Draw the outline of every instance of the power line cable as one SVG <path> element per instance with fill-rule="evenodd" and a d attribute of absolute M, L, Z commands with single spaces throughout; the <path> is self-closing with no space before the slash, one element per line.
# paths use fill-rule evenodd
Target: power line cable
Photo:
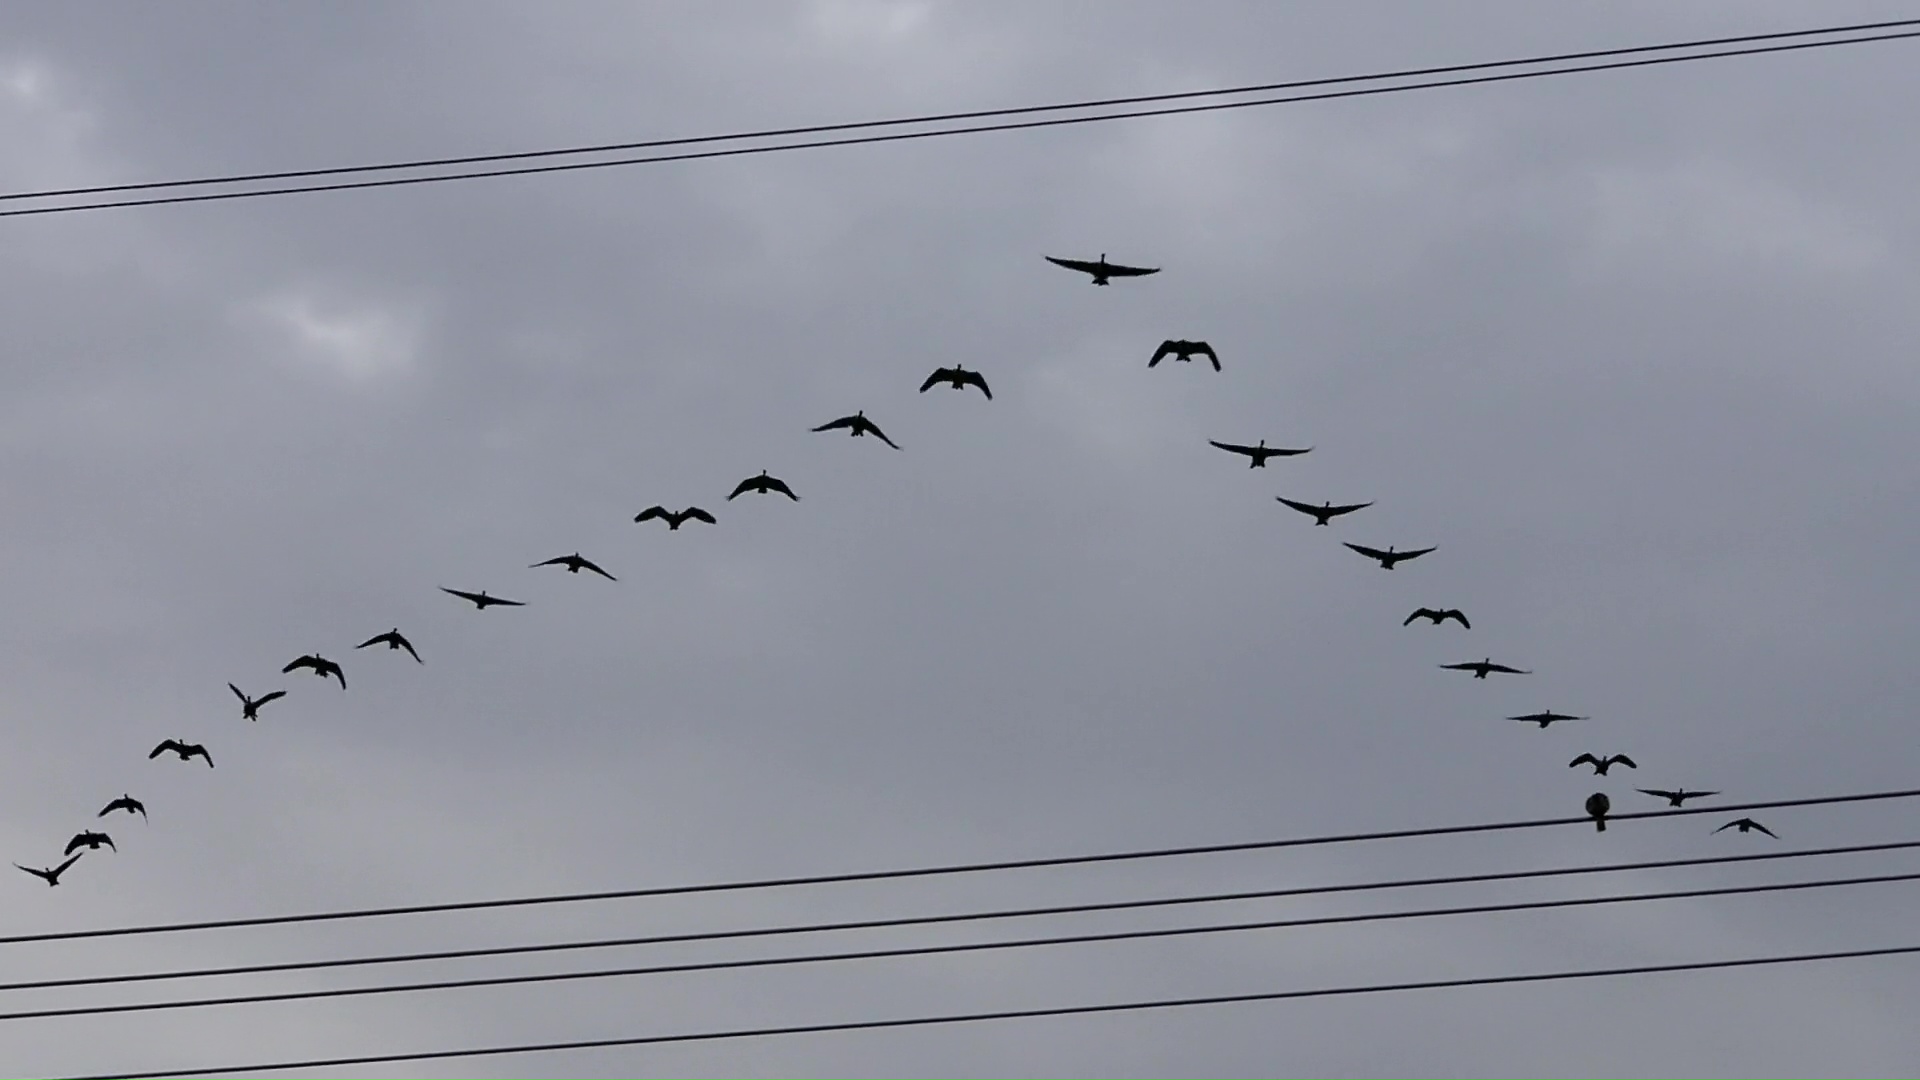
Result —
<path fill-rule="evenodd" d="M 1276 899 L 1440 885 L 1466 884 L 1776 860 L 1918 848 L 1920 841 L 1833 848 L 1450 876 L 1038 907 L 619 938 L 272 963 L 0 983 L 0 992 L 37 990 L 317 970 L 447 960 L 770 937 L 855 930 L 884 929 L 1068 914 L 1083 914 L 1260 899 Z"/>
<path fill-rule="evenodd" d="M 1448 74 L 1757 42 L 1920 26 L 1918 18 L 1595 50 L 1260 84 L 1218 89 L 1129 96 L 1030 106 L 961 111 L 896 118 L 763 129 L 724 134 L 583 145 L 564 148 L 410 160 L 372 164 L 103 185 L 0 194 L 0 202 L 319 177 L 618 152 L 851 131 L 1146 104 Z"/>
<path fill-rule="evenodd" d="M 207 202 L 321 192 L 367 189 L 753 155 L 795 150 L 897 142 L 956 135 L 1050 128 L 1114 120 L 1201 113 L 1271 105 L 1346 98 L 1681 63 L 1701 60 L 1768 54 L 1920 37 L 1920 30 L 1855 37 L 1773 45 L 1519 72 L 1237 101 L 1009 122 L 889 134 L 879 134 L 616 159 L 417 176 L 138 199 L 128 199 L 0 211 L 0 217 L 31 216 L 128 207 Z"/>
<path fill-rule="evenodd" d="M 231 1073 L 264 1074 L 299 1070 L 515 1054 L 615 1048 L 791 1035 L 886 1029 L 1018 1019 L 1027 1019 L 1288 1000 L 1367 995 L 1393 992 L 1536 983 L 1794 964 L 1920 953 L 1920 944 L 1865 949 L 1608 968 L 1387 983 L 1029 1009 L 706 1031 L 374 1055 L 364 1055 L 173 1070 L 149 1070 L 56 1078 L 60 1080 L 122 1080 L 134 1076 L 164 1080 Z"/>
<path fill-rule="evenodd" d="M 457 979 L 131 1003 L 0 1012 L 0 1022 L 146 1012 L 504 986 L 542 984 L 612 978 L 941 955 L 1050 946 L 1168 938 L 1254 930 L 1282 929 L 1593 906 L 1646 901 L 1767 893 L 1920 880 L 1920 872 L 1902 874 L 1536 901 L 1521 901 L 1395 912 L 1380 912 L 1056 936 L 1008 941 L 992 941 L 653 965 L 637 967 Z"/>
<path fill-rule="evenodd" d="M 1592 818 L 1584 816 L 1339 834 L 1048 857 L 745 880 L 621 890 L 318 912 L 0 936 L 0 945 L 168 933 L 566 903 L 904 879 L 1217 854 L 1576 825 L 1592 826 Z M 1836 805 L 1920 797 L 1920 788 L 1864 793 L 1608 814 L 1607 821 L 1615 822 L 1821 805 Z"/>

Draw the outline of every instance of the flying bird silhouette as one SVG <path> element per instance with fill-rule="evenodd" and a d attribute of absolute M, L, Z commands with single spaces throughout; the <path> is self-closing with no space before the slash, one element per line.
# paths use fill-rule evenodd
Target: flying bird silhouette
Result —
<path fill-rule="evenodd" d="M 1591 764 L 1595 774 L 1605 776 L 1613 765 L 1618 764 L 1637 769 L 1637 765 L 1628 755 L 1618 754 L 1602 757 L 1597 757 L 1590 753 L 1584 753 L 1569 762 L 1569 767 L 1576 767 L 1582 764 Z"/>
<path fill-rule="evenodd" d="M 1489 672 L 1493 672 L 1517 674 L 1530 674 L 1530 672 L 1491 662 L 1489 658 L 1479 662 L 1470 662 L 1454 664 L 1440 665 L 1443 669 L 1451 670 L 1472 671 L 1475 679 L 1485 679 Z"/>
<path fill-rule="evenodd" d="M 338 679 L 344 691 L 346 687 L 343 670 L 337 663 L 315 654 L 309 654 L 297 658 L 282 669 L 283 673 L 290 673 L 301 668 L 311 669 L 316 675 L 322 678 L 332 675 Z"/>
<path fill-rule="evenodd" d="M 173 752 L 184 762 L 198 756 L 204 759 L 211 769 L 214 765 L 210 755 L 203 745 L 186 743 L 175 739 L 167 739 L 155 747 L 149 754 L 150 761 L 166 752 Z"/>
<path fill-rule="evenodd" d="M 475 604 L 477 610 L 483 610 L 490 606 L 525 606 L 524 602 L 516 601 L 489 596 L 484 590 L 478 593 L 468 592 L 444 587 L 440 587 L 442 591 L 469 601 Z"/>
<path fill-rule="evenodd" d="M 58 866 L 45 869 L 35 869 L 17 863 L 13 864 L 20 869 L 44 880 L 51 886 L 57 886 L 61 875 L 82 856 L 77 854 L 71 856 Z"/>
<path fill-rule="evenodd" d="M 147 819 L 147 811 L 143 804 L 129 795 L 123 793 L 123 796 L 112 801 L 98 813 L 97 817 L 104 817 L 116 810 L 121 810 L 130 814 L 137 812 L 145 819 Z"/>
<path fill-rule="evenodd" d="M 1739 832 L 1744 833 L 1751 831 L 1758 831 L 1778 840 L 1777 834 L 1772 833 L 1769 829 L 1752 819 L 1743 817 L 1727 823 L 1712 831 L 1717 833 L 1728 828 L 1737 828 Z"/>
<path fill-rule="evenodd" d="M 1585 801 L 1585 810 L 1595 823 L 1597 831 L 1604 832 L 1606 828 L 1605 818 L 1610 809 L 1610 800 L 1605 793 L 1594 793 Z"/>
<path fill-rule="evenodd" d="M 1470 628 L 1470 624 L 1463 612 L 1458 609 L 1435 609 L 1422 607 L 1417 609 L 1403 621 L 1403 626 L 1410 625 L 1415 619 L 1422 618 L 1429 619 L 1433 625 L 1437 626 L 1449 618 L 1457 621 L 1465 628 Z"/>
<path fill-rule="evenodd" d="M 380 644 L 385 644 L 389 650 L 404 650 L 418 662 L 424 663 L 410 641 L 401 634 L 396 627 L 385 633 L 377 635 L 358 645 L 355 649 L 362 649 Z"/>
<path fill-rule="evenodd" d="M 939 383 L 946 382 L 952 389 L 961 390 L 968 385 L 977 386 L 990 401 L 993 396 L 985 378 L 978 372 L 956 366 L 952 368 L 937 368 L 923 383 L 919 391 L 923 393 Z"/>
<path fill-rule="evenodd" d="M 1507 717 L 1513 721 L 1537 723 L 1542 730 L 1557 722 L 1583 720 L 1587 717 L 1562 714 L 1548 710 L 1532 714 Z"/>
<path fill-rule="evenodd" d="M 277 690 L 264 695 L 258 699 L 250 698 L 229 681 L 228 686 L 235 696 L 239 698 L 243 706 L 243 718 L 252 721 L 257 721 L 257 711 L 260 706 L 284 696 L 286 692 L 282 690 Z"/>
<path fill-rule="evenodd" d="M 1717 795 L 1718 791 L 1690 791 L 1683 789 L 1672 791 L 1656 789 L 1635 789 L 1648 795 L 1666 799 L 1670 807 L 1681 807 L 1687 799 Z"/>
<path fill-rule="evenodd" d="M 89 850 L 95 850 L 103 844 L 117 852 L 117 847 L 107 834 L 88 830 L 76 834 L 67 844 L 63 854 L 72 856 L 78 848 L 85 848 Z"/>
<path fill-rule="evenodd" d="M 1092 285 L 1107 286 L 1111 277 L 1143 276 L 1158 273 L 1160 268 L 1141 268 L 1107 262 L 1104 252 L 1097 262 L 1042 256 L 1048 261 L 1058 266 L 1092 275 Z"/>
<path fill-rule="evenodd" d="M 1221 362 L 1210 344 L 1204 341 L 1193 341 L 1181 339 L 1167 339 L 1160 345 L 1148 363 L 1149 368 L 1156 366 L 1161 360 L 1169 356 L 1180 362 L 1191 362 L 1194 355 L 1203 355 L 1207 357 L 1216 371 L 1222 370 Z"/>
<path fill-rule="evenodd" d="M 565 566 L 570 573 L 576 574 L 583 569 L 589 570 L 612 581 L 618 580 L 599 566 L 576 552 L 571 555 L 558 557 L 534 564 L 528 568 L 547 566 Z"/>
<path fill-rule="evenodd" d="M 730 502 L 734 498 L 749 491 L 765 494 L 772 492 L 783 494 L 792 500 L 799 502 L 799 498 L 784 481 L 770 476 L 764 469 L 759 476 L 742 480 L 727 498 Z"/>
<path fill-rule="evenodd" d="M 1406 552 L 1398 552 L 1391 546 L 1384 551 L 1347 542 L 1343 542 L 1345 546 L 1369 558 L 1378 560 L 1383 569 L 1392 570 L 1398 562 L 1413 559 L 1436 550 L 1436 547 L 1417 549 Z"/>
<path fill-rule="evenodd" d="M 870 433 L 894 449 L 901 449 L 894 443 L 872 421 L 864 417 L 864 411 L 858 411 L 854 414 L 837 419 L 811 429 L 814 432 L 823 432 L 842 428 L 847 429 L 851 437 L 860 437 Z"/>
<path fill-rule="evenodd" d="M 1316 518 L 1315 526 L 1326 526 L 1331 518 L 1347 514 L 1371 506 L 1372 502 L 1336 506 L 1326 501 L 1321 507 L 1315 507 L 1310 504 L 1276 496 L 1277 500 L 1292 508 Z"/>
<path fill-rule="evenodd" d="M 1250 446 L 1209 440 L 1210 445 L 1229 452 L 1246 456 L 1250 458 L 1249 468 L 1265 467 L 1268 458 L 1278 456 L 1293 456 L 1311 452 L 1312 447 L 1295 449 L 1266 447 L 1262 438 L 1256 446 Z"/>
<path fill-rule="evenodd" d="M 708 512 L 696 506 L 689 507 L 677 513 L 669 511 L 663 506 L 655 505 L 644 510 L 635 516 L 634 522 L 639 523 L 657 518 L 666 521 L 670 531 L 677 531 L 686 520 L 701 521 L 710 524 L 716 524 L 715 518 Z"/>

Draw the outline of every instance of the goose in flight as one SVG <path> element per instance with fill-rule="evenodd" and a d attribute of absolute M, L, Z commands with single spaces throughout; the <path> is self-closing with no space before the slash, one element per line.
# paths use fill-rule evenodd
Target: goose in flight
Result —
<path fill-rule="evenodd" d="M 800 497 L 793 493 L 787 484 L 778 478 L 771 477 L 764 469 L 761 474 L 741 481 L 727 498 L 730 502 L 734 498 L 749 491 L 765 494 L 772 492 L 783 494 L 794 501 L 799 501 Z"/>
<path fill-rule="evenodd" d="M 949 384 L 954 390 L 962 390 L 967 384 L 977 386 L 990 401 L 993 396 L 985 378 L 977 371 L 971 371 L 960 366 L 949 368 L 937 368 L 923 383 L 919 391 L 923 393 L 942 382 Z"/>
<path fill-rule="evenodd" d="M 1148 363 L 1149 368 L 1156 366 L 1161 360 L 1169 356 L 1180 362 L 1191 362 L 1194 355 L 1203 355 L 1207 357 L 1216 371 L 1222 371 L 1222 365 L 1214 350 L 1208 342 L 1179 339 L 1166 339 L 1158 348 Z"/>
<path fill-rule="evenodd" d="M 901 449 L 894 443 L 870 420 L 865 418 L 863 410 L 849 416 L 843 417 L 811 429 L 814 432 L 823 432 L 842 428 L 847 429 L 853 438 L 871 434 L 895 449 Z"/>
<path fill-rule="evenodd" d="M 123 796 L 112 801 L 98 813 L 97 817 L 104 817 L 116 810 L 120 810 L 130 813 L 138 812 L 145 820 L 147 816 L 146 809 L 142 803 L 127 794 L 123 794 Z"/>
<path fill-rule="evenodd" d="M 409 640 L 400 633 L 396 627 L 385 633 L 377 635 L 358 645 L 355 649 L 362 649 L 380 644 L 385 644 L 389 650 L 404 650 L 418 662 L 424 663 Z"/>
<path fill-rule="evenodd" d="M 1595 823 L 1597 831 L 1604 832 L 1606 828 L 1605 818 L 1610 809 L 1610 800 L 1605 793 L 1594 793 L 1585 801 L 1585 810 Z"/>
<path fill-rule="evenodd" d="M 1666 799 L 1670 807 L 1681 807 L 1688 798 L 1706 797 L 1719 794 L 1717 791 L 1690 791 L 1683 789 L 1671 791 L 1656 789 L 1635 789 L 1648 795 Z"/>
<path fill-rule="evenodd" d="M 1744 817 L 1727 823 L 1712 831 L 1716 833 L 1729 828 L 1737 828 L 1739 832 L 1744 833 L 1751 831 L 1758 831 L 1776 839 L 1778 835 L 1753 819 Z"/>
<path fill-rule="evenodd" d="M 1531 714 L 1507 717 L 1512 721 L 1537 723 L 1540 728 L 1544 729 L 1557 722 L 1584 720 L 1586 717 L 1563 714 L 1549 710 Z"/>
<path fill-rule="evenodd" d="M 1398 562 L 1413 559 L 1436 550 L 1436 547 L 1417 549 L 1406 552 L 1397 552 L 1392 545 L 1384 551 L 1347 542 L 1342 542 L 1349 548 L 1369 558 L 1379 560 L 1382 569 L 1392 570 Z"/>
<path fill-rule="evenodd" d="M 73 855 L 78 848 L 85 848 L 89 850 L 96 850 L 103 844 L 117 852 L 117 847 L 107 834 L 88 830 L 76 834 L 67 844 L 62 854 Z"/>
<path fill-rule="evenodd" d="M 203 745 L 191 744 L 173 739 L 166 739 L 154 748 L 149 755 L 150 760 L 156 758 L 166 752 L 173 752 L 184 762 L 198 756 L 204 759 L 210 768 L 214 767 L 211 757 Z"/>
<path fill-rule="evenodd" d="M 1249 468 L 1265 467 L 1268 458 L 1278 456 L 1293 456 L 1310 452 L 1312 447 L 1295 449 L 1285 448 L 1267 448 L 1263 439 L 1255 446 L 1250 446 L 1209 440 L 1210 445 L 1229 452 L 1246 456 L 1250 458 Z"/>
<path fill-rule="evenodd" d="M 545 566 L 565 566 L 570 573 L 576 574 L 583 569 L 589 570 L 612 581 L 618 579 L 590 560 L 586 559 L 577 552 L 571 555 L 558 557 L 534 564 L 530 568 Z"/>
<path fill-rule="evenodd" d="M 483 589 L 480 593 L 475 593 L 443 587 L 440 587 L 442 591 L 469 601 L 475 604 L 477 610 L 483 610 L 490 606 L 525 606 L 524 602 L 516 601 L 489 596 Z"/>
<path fill-rule="evenodd" d="M 1472 671 L 1475 679 L 1485 679 L 1489 672 L 1493 672 L 1517 674 L 1530 674 L 1530 672 L 1491 662 L 1489 658 L 1479 662 L 1470 662 L 1454 664 L 1440 665 L 1441 669 L 1467 671 Z"/>
<path fill-rule="evenodd" d="M 1464 628 L 1470 629 L 1470 624 L 1463 612 L 1458 609 L 1435 609 L 1423 607 L 1417 609 L 1403 621 L 1403 626 L 1410 625 L 1415 619 L 1422 618 L 1429 619 L 1433 625 L 1438 626 L 1446 620 L 1451 619 L 1458 621 Z"/>
<path fill-rule="evenodd" d="M 1598 757 L 1590 753 L 1584 753 L 1569 762 L 1569 767 L 1576 767 L 1582 764 L 1590 764 L 1594 770 L 1594 774 L 1604 776 L 1614 764 L 1618 764 L 1637 769 L 1637 765 L 1628 755 L 1620 754 Z"/>
<path fill-rule="evenodd" d="M 316 654 L 309 654 L 297 658 L 282 669 L 283 673 L 290 673 L 301 668 L 311 669 L 316 675 L 322 678 L 332 675 L 338 679 L 344 691 L 346 687 L 343 670 L 337 663 Z"/>
<path fill-rule="evenodd" d="M 1125 277 L 1149 275 L 1159 272 L 1159 268 L 1143 268 L 1110 263 L 1106 260 L 1106 256 L 1103 252 L 1097 262 L 1042 256 L 1048 261 L 1058 266 L 1092 275 L 1092 285 L 1107 286 L 1111 277 Z"/>
<path fill-rule="evenodd" d="M 708 512 L 696 506 L 691 506 L 677 513 L 669 511 L 663 506 L 655 505 L 640 512 L 634 519 L 635 524 L 657 518 L 666 521 L 670 531 L 676 531 L 686 520 L 694 520 L 712 524 L 716 523 L 715 518 Z"/>
<path fill-rule="evenodd" d="M 1277 500 L 1292 508 L 1316 518 L 1316 526 L 1327 526 L 1331 518 L 1344 515 L 1373 505 L 1372 502 L 1335 506 L 1329 501 L 1318 507 L 1305 503 L 1276 496 Z"/>
<path fill-rule="evenodd" d="M 229 681 L 228 687 L 243 704 L 243 718 L 250 721 L 257 721 L 257 711 L 260 706 L 284 696 L 286 692 L 282 690 L 277 690 L 264 695 L 258 699 L 250 698 Z"/>
<path fill-rule="evenodd" d="M 61 875 L 82 856 L 77 854 L 69 857 L 62 863 L 56 867 L 44 869 L 35 869 L 17 863 L 13 864 L 20 869 L 44 880 L 51 886 L 57 886 Z"/>

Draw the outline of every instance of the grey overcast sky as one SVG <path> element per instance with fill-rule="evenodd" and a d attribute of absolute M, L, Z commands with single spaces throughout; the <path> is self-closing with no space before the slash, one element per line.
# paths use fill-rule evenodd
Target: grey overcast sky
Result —
<path fill-rule="evenodd" d="M 0 660 L 11 745 L 0 767 L 0 858 L 42 867 L 122 791 L 149 805 L 50 891 L 22 873 L 9 882 L 0 934 L 1568 815 L 1599 789 L 1621 810 L 1657 808 L 1634 786 L 1714 788 L 1739 801 L 1916 787 L 1916 526 L 1920 44 L 1895 43 L 1531 82 L 1021 133 L 401 189 L 0 220 L 0 563 L 6 572 Z M 1915 3 L 1487 0 L 440 3 L 11 5 L 0 12 L 0 191 L 560 146 L 1187 89 L 1918 15 Z M 1000 953 L 0 1024 L 0 1071 L 15 1075 L 173 1067 L 1916 944 L 1912 884 Z M 1897 958 L 1789 968 L 331 1070 L 329 1076 L 1233 1075 L 1913 1075 L 1920 960 Z M 61 945 L 5 946 L 8 980 L 1752 851 L 1777 845 L 1706 817 L 962 879 Z M 1917 870 L 1895 855 L 921 932 L 0 997 L 6 1010 L 839 948 Z M 1781 848 L 1915 839 L 1911 804 L 1763 813 Z M 1165 271 L 1100 290 L 1040 258 L 1104 253 Z M 1315 447 L 1257 472 L 1206 443 L 1208 439 Z M 915 389 L 936 365 L 984 371 L 995 397 Z M 1166 337 L 1206 338 L 1226 365 L 1144 363 Z M 1273 497 L 1377 503 L 1320 530 Z M 807 429 L 861 408 L 905 449 Z M 1387 575 L 1338 543 L 1439 547 Z M 631 523 L 651 503 L 713 509 L 716 527 Z M 1435 666 L 1492 655 L 1536 674 L 1480 682 Z M 1599 780 L 1565 763 L 1582 751 L 1632 754 L 1641 768 Z M 348 690 L 279 667 L 313 650 L 343 661 Z M 144 757 L 168 736 L 206 743 L 218 768 Z M 1399 625 L 1419 605 L 1462 607 L 1473 629 Z M 578 549 L 621 580 L 526 567 Z M 723 497 L 764 468 L 803 498 Z M 528 605 L 476 613 L 437 588 L 486 589 Z M 244 722 L 224 684 L 290 694 Z M 1549 707 L 1593 719 L 1540 731 L 1502 718 Z M 351 646 L 398 625 L 426 659 Z"/>

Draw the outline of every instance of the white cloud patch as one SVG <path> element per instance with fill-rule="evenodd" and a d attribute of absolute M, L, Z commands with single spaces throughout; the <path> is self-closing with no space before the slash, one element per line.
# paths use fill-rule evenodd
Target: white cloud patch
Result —
<path fill-rule="evenodd" d="M 287 353 L 303 362 L 320 366 L 352 381 L 364 382 L 405 374 L 416 367 L 424 321 L 419 313 L 389 306 L 339 301 L 305 289 L 278 293 L 249 305 L 241 314 L 240 321 L 269 329 L 287 348 Z"/>

